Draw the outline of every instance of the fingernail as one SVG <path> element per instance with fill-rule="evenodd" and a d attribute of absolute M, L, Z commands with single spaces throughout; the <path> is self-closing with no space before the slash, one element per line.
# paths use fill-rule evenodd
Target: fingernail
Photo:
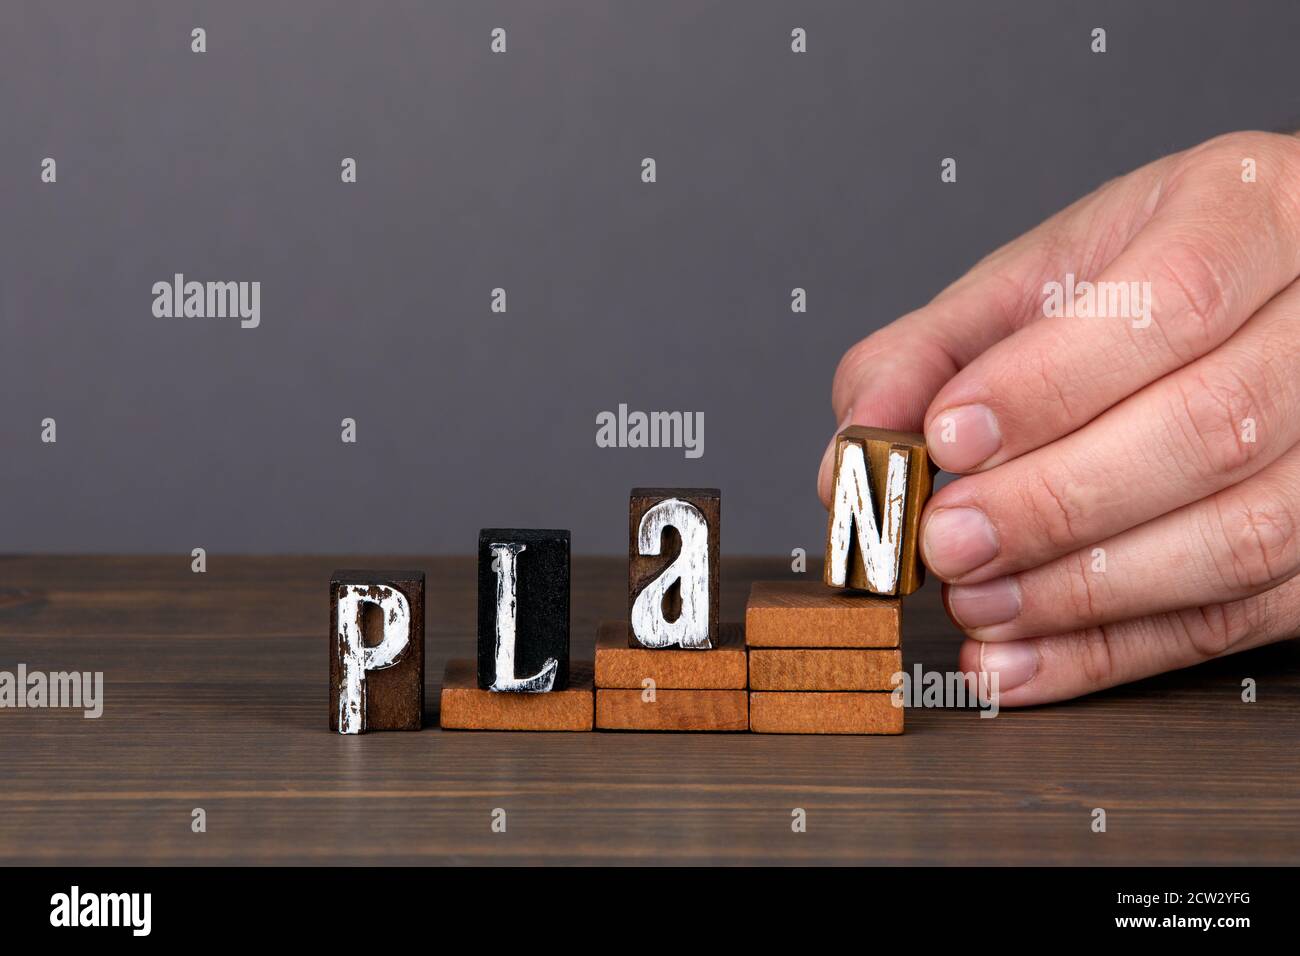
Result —
<path fill-rule="evenodd" d="M 833 455 L 838 434 L 852 422 L 853 409 L 849 407 L 843 419 L 830 440 L 824 453 L 818 474 L 818 486 L 819 494 L 823 487 L 827 487 L 827 495 L 834 489 L 829 489 L 830 471 L 833 466 Z"/>
<path fill-rule="evenodd" d="M 928 450 L 931 457 L 943 470 L 960 473 L 972 470 L 997 452 L 1001 446 L 1002 440 L 997 420 L 991 410 L 984 405 L 974 404 L 947 409 L 939 413 L 931 422 L 926 435 Z"/>
<path fill-rule="evenodd" d="M 960 625 L 967 628 L 977 628 L 1011 621 L 1019 614 L 1021 607 L 1019 584 L 1012 577 L 1004 577 L 973 585 L 954 585 L 949 587 L 947 596 L 949 609 Z"/>
<path fill-rule="evenodd" d="M 998 691 L 1004 692 L 1028 683 L 1035 676 L 1038 666 L 1038 652 L 1031 641 L 1015 641 L 1004 643 L 985 643 L 981 645 L 980 656 L 980 670 L 985 673 L 998 675 Z"/>
<path fill-rule="evenodd" d="M 922 546 L 926 565 L 939 577 L 948 580 L 957 578 L 985 564 L 997 555 L 999 546 L 996 532 L 982 511 L 971 507 L 951 507 L 941 509 L 933 513 L 925 524 Z"/>

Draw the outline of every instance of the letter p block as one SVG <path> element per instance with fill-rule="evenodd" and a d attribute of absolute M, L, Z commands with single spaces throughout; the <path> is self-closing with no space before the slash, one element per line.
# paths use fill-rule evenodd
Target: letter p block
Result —
<path fill-rule="evenodd" d="M 422 724 L 424 680 L 424 573 L 413 571 L 375 571 L 339 570 L 332 575 L 330 589 L 330 729 L 347 735 L 373 730 L 419 730 Z"/>

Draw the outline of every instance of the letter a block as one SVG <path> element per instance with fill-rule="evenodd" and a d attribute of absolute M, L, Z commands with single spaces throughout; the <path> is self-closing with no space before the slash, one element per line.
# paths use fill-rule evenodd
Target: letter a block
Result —
<path fill-rule="evenodd" d="M 719 642 L 720 597 L 719 576 L 720 490 L 703 488 L 636 488 L 631 491 L 629 510 L 629 647 L 707 649 Z"/>
<path fill-rule="evenodd" d="M 836 436 L 835 463 L 823 581 L 831 587 L 863 590 L 882 595 L 907 595 L 919 588 L 924 580 L 924 570 L 919 558 L 919 517 L 932 489 L 935 466 L 930 462 L 923 435 L 850 425 Z"/>
<path fill-rule="evenodd" d="M 479 574 L 477 686 L 482 690 L 539 693 L 566 689 L 569 680 L 570 584 L 570 532 L 565 530 L 483 529 L 479 537 Z"/>
<path fill-rule="evenodd" d="M 380 730 L 420 730 L 424 703 L 424 573 L 415 571 L 338 570 L 332 574 L 330 588 L 330 729 L 349 734 Z"/>

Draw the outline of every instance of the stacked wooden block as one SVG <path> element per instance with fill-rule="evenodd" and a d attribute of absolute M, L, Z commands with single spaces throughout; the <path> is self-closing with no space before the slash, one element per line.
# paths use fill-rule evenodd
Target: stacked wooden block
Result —
<path fill-rule="evenodd" d="M 893 706 L 891 676 L 901 671 L 901 606 L 899 600 L 850 595 L 815 582 L 755 582 L 746 608 L 746 639 L 749 653 L 751 730 L 762 733 L 830 733 L 873 734 L 902 733 L 903 710 Z"/>
<path fill-rule="evenodd" d="M 923 582 L 917 542 L 920 512 L 931 489 L 933 471 L 921 436 L 852 426 L 837 436 L 834 487 L 827 537 L 824 583 L 757 582 L 751 591 L 744 626 L 720 622 L 720 492 L 716 489 L 634 488 L 629 503 L 628 618 L 599 624 L 594 662 L 570 661 L 570 534 L 566 530 L 486 529 L 479 534 L 477 660 L 451 659 L 444 674 L 440 723 L 446 729 L 534 731 L 745 731 L 776 733 L 902 733 L 903 711 L 892 704 L 893 676 L 901 671 L 902 600 Z M 341 733 L 420 729 L 423 715 L 424 575 L 408 571 L 339 571 L 331 583 L 330 727 Z"/>
<path fill-rule="evenodd" d="M 833 485 L 823 582 L 756 582 L 746 609 L 746 641 L 749 649 L 750 727 L 760 733 L 892 734 L 903 733 L 903 710 L 893 702 L 894 675 L 901 673 L 902 597 L 915 591 L 924 580 L 918 553 L 919 516 L 932 487 L 933 470 L 921 435 L 850 426 L 837 436 Z"/>
<path fill-rule="evenodd" d="M 595 727 L 602 730 L 679 731 L 743 731 L 748 729 L 747 660 L 740 625 L 720 623 L 720 490 L 640 488 L 632 490 L 629 506 L 629 592 L 627 621 L 604 621 L 598 628 L 595 658 Z"/>

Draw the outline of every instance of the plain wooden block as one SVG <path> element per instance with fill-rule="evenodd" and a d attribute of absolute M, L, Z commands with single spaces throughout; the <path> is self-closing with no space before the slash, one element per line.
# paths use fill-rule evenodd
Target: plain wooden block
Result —
<path fill-rule="evenodd" d="M 653 701 L 645 701 L 642 690 L 598 688 L 596 692 L 596 728 L 600 730 L 664 731 L 746 731 L 748 727 L 748 693 L 744 690 L 719 690 L 657 689 Z"/>
<path fill-rule="evenodd" d="M 568 688 L 541 693 L 507 693 L 480 689 L 477 685 L 475 660 L 453 659 L 446 665 L 440 701 L 440 726 L 445 729 L 523 731 L 590 731 L 593 727 L 593 699 L 592 666 L 589 662 L 571 661 Z"/>
<path fill-rule="evenodd" d="M 329 640 L 329 728 L 338 732 L 343 715 L 347 733 L 392 730 L 420 730 L 424 706 L 424 615 L 425 573 L 411 570 L 338 570 L 332 573 L 329 593 L 330 615 Z M 391 662 L 376 660 L 384 666 L 367 670 L 366 659 L 381 651 L 388 634 L 395 642 L 405 638 L 404 646 Z M 348 609 L 342 620 L 339 613 L 341 600 Z M 343 660 L 346 653 L 352 662 Z"/>
<path fill-rule="evenodd" d="M 891 679 L 902 670 L 901 649 L 812 649 L 756 648 L 749 652 L 749 685 L 752 690 L 777 691 L 869 691 L 892 690 L 895 685 Z"/>
<path fill-rule="evenodd" d="M 681 519 L 676 502 L 682 502 L 699 514 L 691 517 L 704 523 L 703 554 L 707 561 L 703 583 L 707 588 L 707 624 L 707 639 L 711 646 L 719 639 L 720 615 L 720 490 L 715 488 L 633 488 L 629 500 L 629 618 L 635 631 L 637 598 L 649 587 L 655 587 L 666 571 L 673 576 L 662 581 L 667 590 L 654 606 L 662 609 L 664 619 L 675 622 L 682 612 L 682 573 L 695 574 L 699 565 L 680 560 L 683 544 L 682 529 L 670 523 L 659 535 L 653 535 L 652 549 L 658 554 L 646 553 L 641 536 L 643 519 L 657 506 L 667 522 Z M 631 646 L 655 646 L 645 634 L 634 634 L 630 629 L 628 637 Z"/>
<path fill-rule="evenodd" d="M 837 435 L 831 509 L 829 513 L 824 581 L 828 586 L 845 587 L 890 595 L 908 595 L 924 583 L 924 571 L 919 552 L 919 523 L 922 510 L 931 493 L 936 467 L 930 459 L 923 435 L 850 425 Z M 840 504 L 842 491 L 853 487 L 848 481 L 850 474 L 845 465 L 845 453 L 850 447 L 862 450 L 867 472 L 867 487 L 871 500 L 861 503 L 873 511 L 878 531 L 882 531 L 882 522 L 893 504 L 902 505 L 899 550 L 892 558 L 896 579 L 893 588 L 875 588 L 868 582 L 863 553 L 858 541 L 859 527 L 856 519 L 846 522 Z M 894 497 L 887 493 L 888 462 L 893 451 L 899 452 L 906 461 L 906 484 L 900 496 Z M 843 584 L 832 580 L 836 557 L 833 545 L 838 525 L 847 538 L 847 574 Z M 846 492 L 847 500 L 858 501 L 857 495 Z"/>
<path fill-rule="evenodd" d="M 750 694 L 750 729 L 756 733 L 805 734 L 903 734 L 904 709 L 893 705 L 892 694 L 883 692 L 781 692 L 755 691 Z"/>
<path fill-rule="evenodd" d="M 718 639 L 713 648 L 705 650 L 683 649 L 652 649 L 629 645 L 628 634 L 629 626 L 626 622 L 604 621 L 598 627 L 595 655 L 595 682 L 597 688 L 643 688 L 645 679 L 652 680 L 657 688 L 680 689 L 745 689 L 747 685 L 747 659 L 742 626 L 738 623 L 725 623 L 720 626 Z"/>
<path fill-rule="evenodd" d="M 506 529 L 482 529 L 478 541 L 478 573 L 477 682 L 480 689 L 546 675 L 548 660 L 556 661 L 550 686 L 557 691 L 567 687 L 570 651 L 570 534 L 569 530 Z M 513 673 L 497 675 L 498 643 L 513 628 Z M 498 621 L 498 598 L 507 620 Z"/>
<path fill-rule="evenodd" d="M 746 608 L 745 639 L 748 647 L 823 648 L 895 648 L 900 646 L 902 619 L 901 601 L 897 598 L 874 597 L 826 587 L 819 581 L 758 581 L 753 584 Z"/>

